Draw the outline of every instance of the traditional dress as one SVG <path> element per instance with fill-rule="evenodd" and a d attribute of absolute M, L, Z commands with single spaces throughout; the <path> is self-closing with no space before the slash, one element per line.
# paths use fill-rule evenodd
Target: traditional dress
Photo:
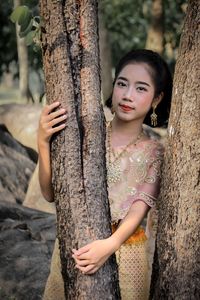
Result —
<path fill-rule="evenodd" d="M 127 214 L 132 204 L 136 201 L 141 200 L 151 207 L 154 207 L 159 191 L 160 171 L 163 153 L 163 147 L 156 141 L 147 139 L 139 141 L 136 145 L 132 144 L 124 150 L 123 146 L 114 149 L 109 159 L 107 150 L 108 187 L 109 198 L 111 213 L 112 228 L 115 232 L 119 223 Z M 119 268 L 119 280 L 122 300 L 144 300 L 148 299 L 149 291 L 148 261 L 146 251 L 146 243 L 147 239 L 143 226 L 139 226 L 135 233 L 121 246 L 116 255 Z M 64 289 L 61 275 L 61 271 L 58 242 L 56 242 L 53 254 L 50 274 L 45 289 L 44 300 L 56 300 L 54 299 L 64 300 Z"/>
<path fill-rule="evenodd" d="M 118 147 L 114 149 L 113 158 L 112 155 L 108 164 L 108 182 L 109 198 L 111 213 L 111 217 L 113 230 L 116 230 L 119 223 L 127 214 L 132 204 L 136 201 L 144 201 L 149 207 L 154 207 L 159 192 L 160 172 L 163 154 L 163 147 L 156 141 L 146 139 L 135 144 L 130 145 L 119 159 L 116 158 L 122 153 L 124 147 Z M 124 243 L 116 253 L 119 270 L 119 280 L 122 300 L 146 300 L 149 296 L 149 270 L 146 247 L 147 238 L 143 226 L 139 226 L 135 233 Z M 107 156 L 107 161 L 109 160 Z"/>

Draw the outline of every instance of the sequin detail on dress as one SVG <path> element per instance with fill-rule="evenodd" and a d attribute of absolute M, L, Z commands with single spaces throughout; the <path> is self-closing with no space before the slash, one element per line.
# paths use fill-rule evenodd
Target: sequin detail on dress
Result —
<path fill-rule="evenodd" d="M 124 151 L 123 155 L 118 161 L 108 165 L 108 158 L 107 161 L 108 185 L 110 205 L 111 207 L 111 217 L 113 222 L 124 218 L 134 201 L 141 200 L 151 207 L 154 207 L 159 190 L 160 172 L 163 156 L 163 147 L 159 142 L 151 140 L 145 140 L 140 142 L 136 145 L 132 145 Z M 119 152 L 119 149 L 115 150 Z"/>
<path fill-rule="evenodd" d="M 110 164 L 108 168 L 107 169 L 107 178 L 108 184 L 116 183 L 121 180 L 122 173 L 120 165 L 120 161 L 115 162 L 114 164 Z"/>

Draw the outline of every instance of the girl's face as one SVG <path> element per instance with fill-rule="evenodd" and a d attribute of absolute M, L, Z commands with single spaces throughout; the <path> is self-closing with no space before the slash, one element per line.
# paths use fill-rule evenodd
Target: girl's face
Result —
<path fill-rule="evenodd" d="M 147 64 L 143 63 L 130 63 L 123 68 L 119 74 L 116 80 L 113 90 L 112 101 L 113 109 L 115 113 L 115 116 L 124 121 L 128 121 L 139 120 L 142 122 L 150 109 L 151 108 L 155 93 L 155 87 L 152 78 L 150 74 L 150 68 Z"/>

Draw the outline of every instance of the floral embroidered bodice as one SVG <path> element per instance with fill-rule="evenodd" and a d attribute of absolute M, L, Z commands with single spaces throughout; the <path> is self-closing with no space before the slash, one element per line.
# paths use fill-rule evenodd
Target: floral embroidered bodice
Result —
<path fill-rule="evenodd" d="M 119 159 L 116 159 L 107 153 L 107 165 L 108 189 L 111 214 L 111 218 L 112 222 L 117 222 L 125 217 L 134 201 L 142 200 L 152 208 L 155 204 L 156 199 L 159 193 L 160 173 L 163 156 L 163 146 L 157 141 L 147 139 L 139 141 L 136 145 L 130 145 Z M 124 147 L 118 147 L 114 149 L 115 154 L 122 152 Z M 108 163 L 110 159 L 112 163 Z"/>

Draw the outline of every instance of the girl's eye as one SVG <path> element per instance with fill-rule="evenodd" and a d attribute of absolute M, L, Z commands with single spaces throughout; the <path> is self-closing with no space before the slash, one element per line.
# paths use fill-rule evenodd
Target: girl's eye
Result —
<path fill-rule="evenodd" d="M 126 83 L 122 81 L 117 81 L 117 86 L 121 86 L 122 87 L 126 86 Z"/>
<path fill-rule="evenodd" d="M 137 87 L 137 90 L 140 91 L 147 91 L 147 89 L 143 87 Z"/>

